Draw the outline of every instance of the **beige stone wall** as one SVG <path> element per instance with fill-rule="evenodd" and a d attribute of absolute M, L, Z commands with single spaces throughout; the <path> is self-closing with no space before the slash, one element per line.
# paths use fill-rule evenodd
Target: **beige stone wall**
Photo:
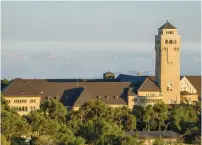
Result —
<path fill-rule="evenodd" d="M 127 105 L 109 105 L 109 107 L 113 107 L 114 108 L 126 106 Z"/>
<path fill-rule="evenodd" d="M 155 74 L 156 80 L 161 89 L 163 93 L 163 101 L 168 104 L 179 103 L 180 103 L 180 37 L 178 34 L 178 30 L 172 29 L 164 29 L 160 31 L 162 31 L 162 35 L 158 35 L 155 37 L 156 41 L 155 43 L 156 55 L 156 70 Z M 172 31 L 175 34 L 167 34 Z M 168 42 L 168 43 L 165 42 L 169 41 Z M 171 42 L 172 44 L 169 43 Z"/>
<path fill-rule="evenodd" d="M 18 109 L 15 111 L 17 111 L 19 115 L 26 115 L 31 111 L 36 110 L 40 108 L 40 96 L 31 97 L 29 96 L 4 96 L 5 100 L 7 101 L 9 106 L 14 109 Z"/>
<path fill-rule="evenodd" d="M 78 111 L 80 107 L 73 107 L 74 112 L 75 111 Z"/>
<path fill-rule="evenodd" d="M 145 106 L 150 105 L 154 105 L 156 103 L 162 102 L 163 100 L 163 96 L 139 96 L 138 99 L 138 105 Z"/>
<path fill-rule="evenodd" d="M 142 92 L 138 91 L 138 96 L 160 96 L 162 94 L 160 92 L 156 91 L 140 91 Z"/>
<path fill-rule="evenodd" d="M 134 105 L 137 105 L 138 103 L 138 97 L 136 96 L 128 96 L 128 100 L 127 98 L 128 102 L 128 107 L 129 109 L 133 109 Z"/>
<path fill-rule="evenodd" d="M 140 141 L 144 141 L 144 143 L 142 144 L 147 145 L 152 145 L 154 143 L 155 139 L 156 138 L 149 138 L 147 139 L 140 139 Z M 165 141 L 165 142 L 172 145 L 174 143 L 177 141 L 177 138 L 167 138 L 163 140 Z"/>
<path fill-rule="evenodd" d="M 181 95 L 181 102 L 185 102 L 183 103 L 187 102 L 184 100 L 186 100 L 190 103 L 199 101 L 198 100 L 198 94 L 192 94 L 188 95 Z"/>

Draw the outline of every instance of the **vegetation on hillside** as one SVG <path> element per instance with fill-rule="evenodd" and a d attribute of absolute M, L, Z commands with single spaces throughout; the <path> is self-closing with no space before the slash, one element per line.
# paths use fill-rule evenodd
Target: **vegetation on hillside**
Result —
<path fill-rule="evenodd" d="M 86 144 L 91 145 L 140 145 L 143 143 L 138 140 L 138 134 L 132 136 L 124 134 L 127 131 L 140 131 L 169 130 L 171 129 L 181 134 L 181 138 L 185 140 L 188 138 L 194 139 L 190 142 L 200 143 L 201 122 L 200 121 L 201 114 L 200 101 L 196 104 L 187 104 L 175 105 L 172 110 L 168 110 L 168 106 L 164 104 L 156 104 L 153 106 L 150 105 L 144 108 L 138 106 L 131 110 L 126 107 L 120 108 L 115 108 L 109 107 L 101 102 L 89 102 L 82 105 L 79 111 L 67 111 L 65 107 L 59 101 L 52 99 L 41 104 L 41 109 L 37 111 L 34 111 L 25 116 L 19 116 L 16 112 L 9 108 L 9 107 L 2 97 L 1 104 L 1 138 L 4 145 L 16 144 L 16 139 L 23 136 L 32 137 L 31 141 L 33 145 L 82 145 Z M 163 139 L 157 139 L 154 143 L 155 145 L 159 145 L 163 143 Z"/>

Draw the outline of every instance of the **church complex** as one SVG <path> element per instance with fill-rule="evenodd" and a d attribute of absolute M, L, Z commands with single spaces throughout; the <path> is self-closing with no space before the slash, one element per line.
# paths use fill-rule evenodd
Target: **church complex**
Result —
<path fill-rule="evenodd" d="M 155 70 L 155 76 L 143 76 L 139 74 L 137 76 L 133 76 L 121 74 L 116 77 L 113 73 L 109 72 L 103 74 L 103 79 L 86 79 L 81 80 L 67 79 L 25 79 L 17 78 L 13 79 L 7 87 L 3 90 L 2 94 L 9 105 L 21 115 L 27 114 L 31 111 L 39 109 L 40 103 L 49 99 L 56 99 L 60 101 L 69 109 L 78 110 L 82 104 L 91 100 L 95 101 L 99 100 L 112 107 L 117 107 L 128 106 L 129 109 L 133 109 L 135 105 L 145 106 L 149 104 L 153 104 L 159 102 L 163 102 L 166 104 L 178 104 L 184 101 L 190 103 L 198 101 L 201 97 L 201 76 L 180 76 L 180 37 L 178 34 L 178 29 L 176 28 L 168 22 L 158 29 L 158 33 L 155 37 L 155 49 L 156 53 Z"/>

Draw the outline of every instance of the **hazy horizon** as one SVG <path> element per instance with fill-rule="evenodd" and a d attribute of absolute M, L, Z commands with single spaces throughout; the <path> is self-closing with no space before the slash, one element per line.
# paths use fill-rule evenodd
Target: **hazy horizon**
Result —
<path fill-rule="evenodd" d="M 153 2 L 140 1 L 122 2 L 78 2 L 66 1 L 58 2 L 54 1 L 50 2 L 43 2 L 39 1 L 31 2 L 8 2 L 4 1 L 1 3 L 2 13 L 1 20 L 2 24 L 1 75 L 2 79 L 25 78 L 101 78 L 104 72 L 110 71 L 116 74 L 122 73 L 134 75 L 138 72 L 143 72 L 144 75 L 154 75 L 155 66 L 154 35 L 158 33 L 158 28 L 162 26 L 167 20 L 176 27 L 177 27 L 181 36 L 181 75 L 201 75 L 201 5 L 199 1 L 174 2 L 176 1 L 164 2 L 159 1 Z"/>

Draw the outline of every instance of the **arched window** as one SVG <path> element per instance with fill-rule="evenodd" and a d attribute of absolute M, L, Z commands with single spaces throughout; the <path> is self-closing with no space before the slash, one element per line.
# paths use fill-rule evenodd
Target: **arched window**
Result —
<path fill-rule="evenodd" d="M 173 44 L 176 44 L 178 42 L 175 40 L 174 39 Z"/>
<path fill-rule="evenodd" d="M 176 48 L 174 48 L 174 51 L 176 51 Z"/>
<path fill-rule="evenodd" d="M 31 105 L 31 111 L 33 111 L 33 107 Z"/>
<path fill-rule="evenodd" d="M 172 40 L 171 41 L 170 39 L 169 44 L 172 44 Z"/>
<path fill-rule="evenodd" d="M 168 40 L 165 40 L 165 44 L 168 44 Z"/>
<path fill-rule="evenodd" d="M 27 111 L 27 105 L 25 108 L 25 111 Z"/>
<path fill-rule="evenodd" d="M 24 111 L 24 105 L 22 108 L 22 111 Z"/>
<path fill-rule="evenodd" d="M 19 107 L 19 111 L 21 111 L 21 107 Z"/>

